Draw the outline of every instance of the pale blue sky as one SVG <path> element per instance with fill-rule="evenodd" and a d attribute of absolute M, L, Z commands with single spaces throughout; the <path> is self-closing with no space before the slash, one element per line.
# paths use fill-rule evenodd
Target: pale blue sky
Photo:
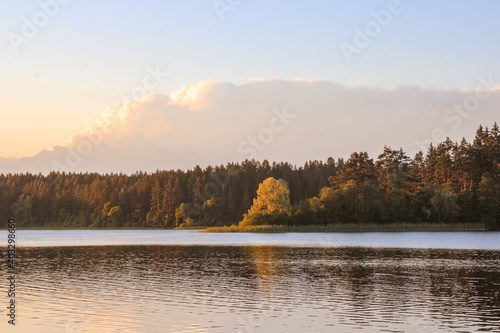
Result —
<path fill-rule="evenodd" d="M 500 81 L 500 22 L 500 1 L 400 1 L 401 13 L 393 15 L 387 27 L 382 27 L 380 33 L 348 63 L 340 50 L 340 43 L 353 43 L 355 26 L 364 29 L 366 24 L 374 20 L 369 12 L 386 9 L 391 1 L 310 1 L 244 0 L 220 20 L 211 0 L 153 1 L 107 0 L 73 0 L 61 6 L 59 12 L 15 53 L 9 41 L 9 32 L 22 35 L 23 17 L 30 21 L 41 8 L 38 1 L 0 0 L 0 66 L 1 110 L 0 138 L 4 143 L 14 132 L 21 137 L 16 143 L 0 150 L 0 156 L 26 156 L 64 142 L 83 128 L 85 123 L 99 116 L 107 106 L 141 82 L 147 67 L 159 66 L 171 74 L 155 90 L 169 94 L 192 82 L 212 80 L 242 84 L 253 78 L 277 78 L 282 79 L 303 78 L 328 80 L 336 83 L 388 87 L 403 85 L 418 85 L 440 89 L 475 88 L 478 84 L 478 76 L 492 75 Z"/>

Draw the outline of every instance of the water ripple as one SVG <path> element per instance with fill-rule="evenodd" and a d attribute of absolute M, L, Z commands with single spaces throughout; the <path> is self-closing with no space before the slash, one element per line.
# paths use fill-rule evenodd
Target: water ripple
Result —
<path fill-rule="evenodd" d="M 19 249 L 20 272 L 18 284 L 23 332 L 312 332 L 453 332 L 500 331 L 500 251 L 351 248 L 306 248 L 262 246 L 154 246 L 39 247 Z"/>

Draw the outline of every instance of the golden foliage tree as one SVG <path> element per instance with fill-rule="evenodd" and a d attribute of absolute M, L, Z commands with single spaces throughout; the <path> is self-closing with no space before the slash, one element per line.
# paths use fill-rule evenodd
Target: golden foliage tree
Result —
<path fill-rule="evenodd" d="M 257 192 L 257 196 L 253 201 L 253 205 L 240 223 L 241 226 L 249 225 L 268 224 L 280 217 L 289 216 L 292 210 L 292 207 L 290 202 L 288 185 L 286 181 L 282 179 L 277 180 L 273 177 L 269 177 L 260 184 Z"/>

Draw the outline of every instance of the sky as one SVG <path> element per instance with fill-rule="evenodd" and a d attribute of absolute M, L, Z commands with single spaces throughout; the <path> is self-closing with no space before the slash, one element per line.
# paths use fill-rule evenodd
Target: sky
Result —
<path fill-rule="evenodd" d="M 387 144 L 414 152 L 421 143 L 443 136 L 470 138 L 478 124 L 490 125 L 497 120 L 498 90 L 500 83 L 500 30 L 498 18 L 500 1 L 292 1 L 262 0 L 106 1 L 52 0 L 30 1 L 1 0 L 0 5 L 0 141 L 0 172 L 35 171 L 62 165 L 74 171 L 95 170 L 105 172 L 140 169 L 187 168 L 193 164 L 222 163 L 242 160 L 250 156 L 259 159 L 283 160 L 301 164 L 307 159 L 325 159 L 329 156 L 346 157 L 354 150 L 368 150 L 373 157 Z M 276 110 L 293 110 L 300 121 L 292 121 L 261 149 L 262 143 L 247 143 L 258 151 L 253 155 L 238 146 L 268 129 Z M 99 130 L 104 136 L 89 152 L 76 151 L 76 141 Z M 451 107 L 469 102 L 470 112 L 449 112 Z M 225 139 L 211 138 L 207 147 L 205 137 L 215 128 Z M 141 162 L 125 158 L 141 151 Z M 392 135 L 380 135 L 380 130 L 390 128 L 396 129 Z M 69 148 L 76 154 L 74 163 L 68 163 Z M 319 133 L 317 138 L 303 139 L 303 133 Z M 152 136 L 151 128 L 169 132 Z M 473 99 L 481 90 L 486 99 Z M 151 111 L 151 100 L 160 104 Z M 110 159 L 123 160 L 120 165 Z M 191 131 L 189 136 L 179 128 Z M 158 160 L 158 154 L 169 157 Z"/>

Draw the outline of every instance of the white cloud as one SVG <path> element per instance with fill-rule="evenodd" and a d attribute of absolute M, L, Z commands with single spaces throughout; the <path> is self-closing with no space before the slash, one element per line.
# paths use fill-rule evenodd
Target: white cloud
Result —
<path fill-rule="evenodd" d="M 459 90 L 447 91 L 426 89 L 416 86 L 401 86 L 394 89 L 370 88 L 362 86 L 343 86 L 327 81 L 299 79 L 285 81 L 259 79 L 240 85 L 210 81 L 199 82 L 187 85 L 171 95 L 155 93 L 138 100 L 110 107 L 86 129 L 52 151 L 43 151 L 37 155 L 13 161 L 0 159 L 0 172 L 48 172 L 54 168 L 68 171 L 133 172 L 138 170 L 153 171 L 157 169 L 191 168 L 196 165 L 221 164 L 231 161 L 241 161 L 252 156 L 238 151 L 239 145 L 269 128 L 276 111 L 285 109 L 296 117 L 280 131 L 274 131 L 256 151 L 256 159 L 282 160 L 300 164 L 309 159 L 325 159 L 329 156 L 347 158 L 352 151 L 367 150 L 374 159 L 386 144 L 413 153 L 419 148 L 417 143 L 432 138 L 432 131 L 437 128 L 455 141 L 464 136 L 471 139 L 478 124 L 491 125 L 496 119 L 500 102 L 500 89 L 488 89 L 488 98 L 481 100 L 476 110 L 460 114 L 446 111 L 460 104 L 469 96 L 474 96 L 474 91 Z"/>

